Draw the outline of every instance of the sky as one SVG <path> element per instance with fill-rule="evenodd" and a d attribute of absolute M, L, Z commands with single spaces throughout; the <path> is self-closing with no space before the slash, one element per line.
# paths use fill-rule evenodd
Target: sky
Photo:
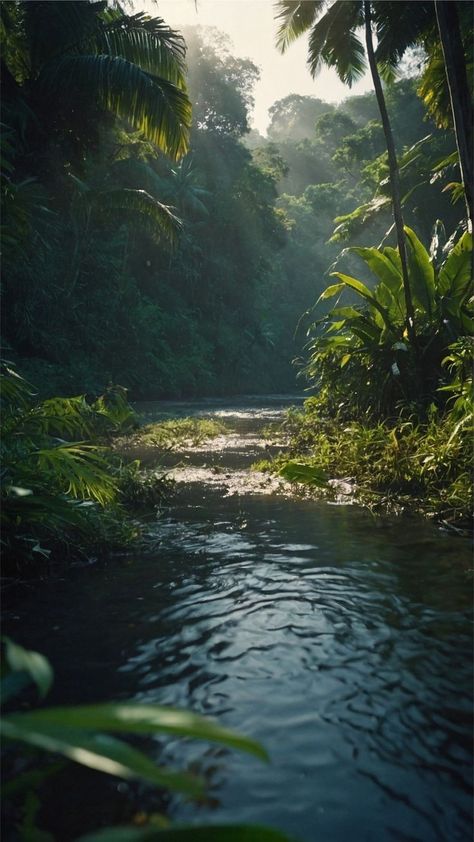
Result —
<path fill-rule="evenodd" d="M 195 0 L 135 0 L 134 6 L 137 11 L 142 9 L 155 16 L 160 15 L 169 25 L 179 29 L 179 25 L 212 25 L 229 35 L 234 45 L 234 55 L 251 59 L 261 70 L 261 78 L 254 89 L 255 107 L 251 123 L 264 135 L 268 124 L 268 108 L 276 101 L 292 93 L 314 96 L 335 104 L 350 95 L 362 94 L 372 88 L 368 74 L 350 89 L 341 83 L 334 71 L 325 69 L 313 80 L 306 65 L 307 47 L 307 36 L 303 36 L 282 56 L 275 47 L 275 34 L 277 26 L 274 17 L 274 0 Z"/>

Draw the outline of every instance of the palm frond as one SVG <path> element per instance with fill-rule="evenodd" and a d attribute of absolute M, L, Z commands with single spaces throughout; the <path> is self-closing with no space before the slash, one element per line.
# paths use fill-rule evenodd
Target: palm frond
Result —
<path fill-rule="evenodd" d="M 147 73 L 126 59 L 104 55 L 67 55 L 51 63 L 44 69 L 39 81 L 43 93 L 50 98 L 61 94 L 70 98 L 71 93 L 89 91 L 103 108 L 126 120 L 136 129 L 142 131 L 147 138 L 173 159 L 178 159 L 187 153 L 189 142 L 189 129 L 191 121 L 191 103 L 186 93 L 168 80 Z"/>
<path fill-rule="evenodd" d="M 429 60 L 424 69 L 420 84 L 417 89 L 417 94 L 421 97 L 430 116 L 438 127 L 446 129 L 452 127 L 452 114 L 444 60 L 440 43 L 431 51 Z M 472 63 L 468 70 L 472 76 Z"/>
<path fill-rule="evenodd" d="M 372 2 L 372 19 L 375 25 L 377 44 L 375 55 L 382 77 L 386 81 L 390 81 L 390 74 L 393 74 L 397 65 L 408 48 L 416 43 L 421 33 L 425 33 L 435 22 L 433 11 L 433 3 L 420 0 L 414 4 L 411 0 L 400 0 L 396 3 L 378 2 Z"/>
<path fill-rule="evenodd" d="M 42 448 L 30 454 L 29 461 L 36 464 L 39 471 L 46 475 L 50 475 L 63 492 L 77 499 L 86 500 L 93 500 L 102 505 L 111 502 L 116 498 L 117 484 L 114 478 L 110 475 L 108 463 L 100 454 L 99 450 L 96 446 L 79 443 L 60 442 L 54 447 Z"/>
<path fill-rule="evenodd" d="M 301 35 L 310 28 L 315 20 L 326 4 L 324 0 L 282 0 L 275 5 L 275 19 L 280 22 L 276 37 L 276 43 L 279 50 L 284 53 L 289 46 Z"/>
<path fill-rule="evenodd" d="M 94 211 L 99 213 L 102 219 L 112 215 L 116 216 L 116 211 L 122 211 L 134 215 L 139 215 L 141 228 L 146 227 L 155 239 L 159 240 L 164 236 L 169 242 L 174 243 L 182 228 L 181 220 L 174 214 L 172 209 L 152 196 L 146 191 L 141 189 L 115 188 L 101 191 L 89 190 L 77 196 L 77 203 L 85 204 Z"/>
<path fill-rule="evenodd" d="M 87 38 L 92 38 L 97 29 L 97 14 L 103 11 L 106 7 L 105 1 L 91 3 L 80 0 L 58 3 L 43 2 L 36 0 L 21 4 L 25 19 L 25 30 L 29 46 L 30 70 L 33 77 L 37 76 L 45 64 L 51 60 L 65 53 L 80 51 L 81 44 Z"/>
<path fill-rule="evenodd" d="M 31 404 L 34 393 L 33 387 L 23 378 L 5 361 L 1 361 L 0 368 L 0 404 L 2 423 L 2 434 L 7 426 L 7 419 L 21 415 L 26 412 Z"/>
<path fill-rule="evenodd" d="M 43 401 L 35 406 L 23 419 L 21 427 L 22 434 L 33 436 L 54 436 L 64 438 L 90 437 L 93 433 L 94 428 L 95 414 L 83 395 L 69 398 L 55 397 Z"/>
<path fill-rule="evenodd" d="M 184 40 L 177 32 L 167 26 L 161 18 L 151 18 L 142 12 L 127 17 L 118 10 L 109 9 L 104 13 L 105 23 L 97 39 L 98 53 L 124 58 L 147 72 L 164 78 L 181 88 L 185 87 L 185 56 L 186 48 Z"/>
<path fill-rule="evenodd" d="M 336 0 L 325 15 L 312 30 L 309 43 L 309 55 L 308 62 L 313 77 L 319 70 L 321 61 L 335 68 L 340 80 L 351 87 L 354 81 L 362 77 L 366 69 L 365 50 L 363 45 L 356 33 L 357 28 L 362 25 L 361 4 L 352 0 Z"/>

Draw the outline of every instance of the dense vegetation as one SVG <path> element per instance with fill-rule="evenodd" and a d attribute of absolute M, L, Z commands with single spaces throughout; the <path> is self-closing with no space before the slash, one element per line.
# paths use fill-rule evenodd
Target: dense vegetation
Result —
<path fill-rule="evenodd" d="M 34 23 L 43 10 L 40 4 L 3 3 L 2 16 L 6 78 L 2 132 L 2 189 L 5 208 L 3 342 L 23 373 L 39 387 L 43 395 L 102 392 L 109 382 L 121 382 L 136 397 L 149 397 L 290 390 L 296 386 L 290 359 L 303 350 L 304 331 L 293 337 L 301 314 L 308 309 L 325 286 L 325 272 L 341 251 L 341 240 L 349 234 L 352 242 L 378 242 L 390 226 L 390 201 L 386 194 L 387 163 L 374 94 L 349 98 L 337 109 L 313 97 L 290 96 L 272 106 L 268 141 L 259 144 L 248 134 L 252 92 L 259 70 L 250 62 L 232 57 L 230 44 L 219 33 L 196 29 L 185 32 L 188 87 L 194 114 L 189 143 L 186 132 L 174 150 L 163 148 L 179 158 L 177 163 L 157 150 L 153 130 L 146 136 L 137 117 L 131 130 L 123 102 L 111 113 L 108 101 L 83 96 L 88 77 L 67 80 L 68 107 L 60 99 L 52 117 L 42 78 L 56 60 L 50 37 Z M 442 189 L 456 165 L 432 178 L 431 169 L 455 152 L 454 133 L 435 128 L 416 92 L 417 82 L 407 79 L 390 88 L 387 96 L 399 153 L 407 152 L 403 175 L 407 221 L 427 243 L 434 221 L 440 217 L 450 233 L 463 215 L 462 201 L 454 206 Z M 83 3 L 77 22 L 75 4 L 68 4 L 56 25 L 88 28 L 91 24 Z M 167 36 L 178 92 L 183 83 L 183 44 Z M 115 32 L 116 21 L 104 23 L 97 12 L 93 22 Z M 119 54 L 122 43 L 107 36 L 107 48 Z M 48 4 L 48 15 L 53 23 L 59 4 Z M 31 63 L 38 53 L 44 66 L 40 73 Z M 141 72 L 149 71 L 150 41 Z M 141 25 L 139 16 L 131 16 L 128 27 Z M 327 243 L 340 216 L 333 244 Z M 365 209 L 353 217 L 356 206 Z"/>
<path fill-rule="evenodd" d="M 376 93 L 347 99 L 337 107 L 296 93 L 273 104 L 267 139 L 249 130 L 253 87 L 260 72 L 252 62 L 232 56 L 232 46 L 219 32 L 192 28 L 179 35 L 158 18 L 125 11 L 116 2 L 6 2 L 0 5 L 3 97 L 1 168 L 3 274 L 2 459 L 3 546 L 8 571 L 43 570 L 47 562 L 97 554 L 126 545 L 139 534 L 129 508 L 155 502 L 161 491 L 161 478 L 142 477 L 139 464 L 125 465 L 110 446 L 115 435 L 131 432 L 137 421 L 125 395 L 145 398 L 294 390 L 293 356 L 313 394 L 303 412 L 289 417 L 291 459 L 278 467 L 288 478 L 320 486 L 335 474 L 355 481 L 362 499 L 407 500 L 445 522 L 464 528 L 471 510 L 472 430 L 472 120 L 467 71 L 472 30 L 468 3 L 281 2 L 278 9 L 280 49 L 309 30 L 309 64 L 314 75 L 322 62 L 334 67 L 348 85 L 370 64 Z M 46 693 L 52 670 L 41 656 L 5 641 L 6 700 L 11 705 L 3 724 L 7 737 L 72 758 L 87 756 L 94 767 L 196 793 L 195 781 L 161 773 L 138 752 L 101 731 L 166 731 L 166 711 L 120 710 L 114 707 L 30 712 L 29 677 Z M 32 791 L 44 773 L 32 778 L 26 762 L 25 781 L 12 790 L 16 839 L 49 838 L 34 826 L 40 803 Z M 170 448 L 177 435 L 192 439 L 220 433 L 220 428 L 184 421 L 142 431 L 140 440 Z M 182 714 L 173 733 L 210 738 L 263 755 L 261 747 Z M 269 832 L 236 828 L 228 838 L 273 838 Z M 126 838 L 155 838 L 154 828 L 130 833 Z M 402 59 L 405 78 L 395 81 Z M 403 56 L 412 47 L 412 64 Z M 218 838 L 219 828 L 204 838 Z"/>

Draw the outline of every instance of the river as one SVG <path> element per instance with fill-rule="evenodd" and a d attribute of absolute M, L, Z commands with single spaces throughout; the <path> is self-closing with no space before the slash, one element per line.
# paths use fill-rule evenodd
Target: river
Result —
<path fill-rule="evenodd" d="M 335 505 L 268 491 L 258 474 L 250 479 L 248 464 L 266 454 L 260 428 L 280 416 L 288 401 L 277 399 L 181 404 L 145 404 L 141 408 L 148 420 L 196 413 L 221 419 L 229 426 L 229 434 L 204 447 L 179 454 L 178 493 L 167 509 L 146 519 L 151 550 L 142 555 L 129 555 L 72 568 L 68 575 L 35 583 L 15 597 L 7 612 L 6 631 L 20 643 L 46 653 L 57 673 L 50 703 L 80 703 L 125 698 L 188 707 L 260 740 L 271 754 L 270 764 L 201 743 L 159 742 L 159 758 L 200 770 L 209 780 L 211 800 L 199 808 L 172 798 L 167 809 L 178 820 L 258 822 L 275 826 L 303 842 L 467 842 L 472 833 L 472 613 L 472 559 L 469 541 L 448 534 L 419 518 L 377 518 L 355 505 Z M 51 821 L 61 841 L 82 831 L 80 813 L 88 810 L 105 822 L 114 811 L 95 797 L 88 772 L 69 772 L 63 805 L 56 789 L 57 813 Z M 157 454 L 150 452 L 145 459 L 151 466 Z"/>

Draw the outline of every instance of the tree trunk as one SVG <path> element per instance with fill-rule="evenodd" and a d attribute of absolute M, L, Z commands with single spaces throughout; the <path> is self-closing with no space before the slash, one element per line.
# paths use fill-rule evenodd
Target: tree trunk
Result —
<path fill-rule="evenodd" d="M 464 46 L 462 41 L 456 4 L 453 0 L 435 0 L 435 8 L 438 27 L 444 59 L 445 69 L 448 86 L 460 164 L 462 182 L 464 187 L 469 224 L 472 231 L 473 215 L 473 110 L 464 57 Z"/>
<path fill-rule="evenodd" d="M 409 278 L 403 218 L 401 204 L 399 171 L 394 142 L 380 77 L 376 62 L 373 44 L 371 24 L 371 2 L 364 2 L 365 27 L 367 54 L 384 133 L 387 148 L 393 209 L 397 240 L 401 263 L 406 311 L 406 327 L 409 340 L 416 352 L 417 349 L 417 340 L 415 328 L 413 303 Z"/>

